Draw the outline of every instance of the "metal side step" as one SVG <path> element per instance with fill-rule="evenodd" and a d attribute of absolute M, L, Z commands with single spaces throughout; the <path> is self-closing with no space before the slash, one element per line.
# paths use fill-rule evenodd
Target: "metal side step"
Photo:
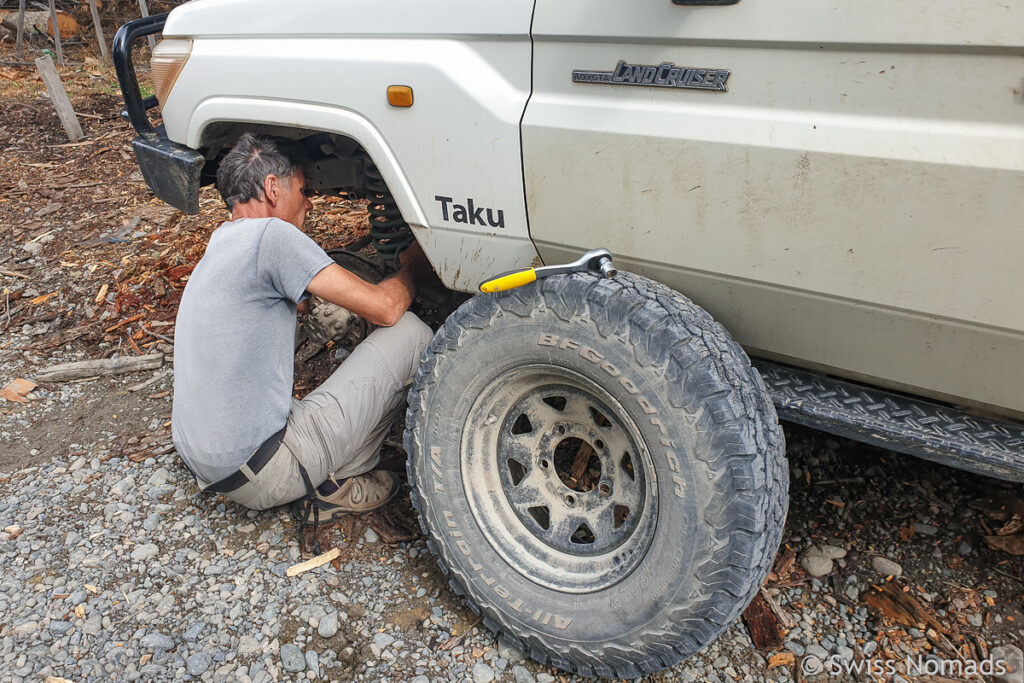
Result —
<path fill-rule="evenodd" d="M 978 417 L 950 407 L 839 380 L 820 374 L 758 360 L 753 365 L 760 371 L 776 406 L 780 419 L 983 475 L 1016 482 L 1024 482 L 1024 424 Z"/>

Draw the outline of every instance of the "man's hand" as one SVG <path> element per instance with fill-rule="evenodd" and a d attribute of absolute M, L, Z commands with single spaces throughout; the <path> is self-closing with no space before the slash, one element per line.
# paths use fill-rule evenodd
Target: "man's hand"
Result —
<path fill-rule="evenodd" d="M 429 261 L 418 242 L 413 242 L 410 246 L 398 254 L 398 259 L 401 265 L 413 272 L 415 276 L 419 277 L 425 274 L 430 268 Z"/>

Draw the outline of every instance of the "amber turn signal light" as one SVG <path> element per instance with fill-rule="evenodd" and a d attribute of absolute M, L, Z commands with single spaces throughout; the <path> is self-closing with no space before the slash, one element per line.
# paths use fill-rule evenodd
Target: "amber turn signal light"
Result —
<path fill-rule="evenodd" d="M 388 87 L 387 92 L 387 98 L 390 105 L 398 107 L 410 107 L 413 103 L 413 92 L 410 86 L 393 85 Z"/>

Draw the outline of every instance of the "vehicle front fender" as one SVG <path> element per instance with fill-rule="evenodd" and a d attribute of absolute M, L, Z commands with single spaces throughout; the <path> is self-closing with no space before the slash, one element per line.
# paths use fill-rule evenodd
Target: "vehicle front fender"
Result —
<path fill-rule="evenodd" d="M 188 124 L 185 145 L 195 149 L 201 148 L 204 132 L 212 123 L 231 122 L 291 126 L 339 134 L 350 138 L 361 145 L 370 156 L 382 175 L 396 201 L 404 219 L 414 228 L 426 228 L 427 221 L 423 208 L 416 199 L 409 180 L 402 171 L 395 155 L 375 126 L 361 114 L 345 108 L 260 98 L 230 97 L 215 97 L 204 100 L 196 107 Z"/>

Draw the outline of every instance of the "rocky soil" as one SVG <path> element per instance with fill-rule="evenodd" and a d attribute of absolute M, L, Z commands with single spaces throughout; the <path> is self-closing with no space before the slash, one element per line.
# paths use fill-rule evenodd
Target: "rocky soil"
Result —
<path fill-rule="evenodd" d="M 87 139 L 68 146 L 33 69 L 14 63 L 9 40 L 0 44 L 0 255 L 0 387 L 56 362 L 163 351 L 169 362 L 156 372 L 37 386 L 23 402 L 0 402 L 0 680 L 270 680 L 551 681 L 576 679 L 533 662 L 491 635 L 448 587 L 423 539 L 388 545 L 374 528 L 353 519 L 323 532 L 321 541 L 342 551 L 336 561 L 291 578 L 285 571 L 303 558 L 294 521 L 283 511 L 253 512 L 197 490 L 170 447 L 170 362 L 176 301 L 210 231 L 225 215 L 215 195 L 205 194 L 200 216 L 186 217 L 153 201 L 131 159 L 129 129 L 118 119 L 112 71 L 95 60 L 87 42 L 69 50 L 69 64 L 61 72 L 83 117 Z M 873 679 L 915 678 L 905 664 L 1019 657 L 1024 634 L 1024 563 L 1019 556 L 989 547 L 984 538 L 1015 533 L 1021 522 L 1021 488 L 798 428 L 788 428 L 792 500 L 783 545 L 764 592 L 782 620 L 782 645 L 756 650 L 741 620 L 701 654 L 651 680 L 718 681 L 870 680 L 866 666 L 892 658 L 897 668 Z M 345 244 L 358 234 L 366 216 L 360 203 L 320 199 L 309 232 L 326 247 Z M 305 387 L 333 366 L 322 358 L 298 373 Z M 412 519 L 407 490 L 390 513 Z M 847 668 L 831 676 L 813 669 L 814 662 Z M 402 454 L 394 441 L 386 453 L 400 465 Z"/>

